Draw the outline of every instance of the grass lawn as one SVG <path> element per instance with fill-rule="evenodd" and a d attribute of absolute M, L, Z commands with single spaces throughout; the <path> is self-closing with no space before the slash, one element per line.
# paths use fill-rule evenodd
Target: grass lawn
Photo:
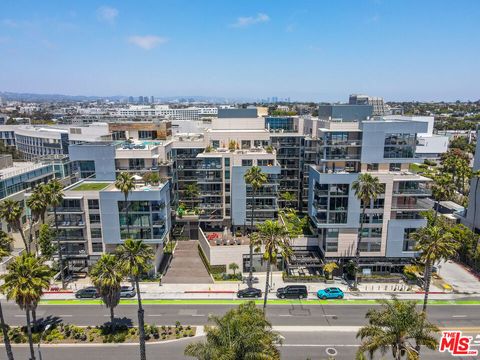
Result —
<path fill-rule="evenodd" d="M 76 187 L 70 190 L 77 191 L 98 191 L 103 189 L 109 185 L 109 183 L 90 183 L 86 182 L 88 183 L 83 183 Z"/>

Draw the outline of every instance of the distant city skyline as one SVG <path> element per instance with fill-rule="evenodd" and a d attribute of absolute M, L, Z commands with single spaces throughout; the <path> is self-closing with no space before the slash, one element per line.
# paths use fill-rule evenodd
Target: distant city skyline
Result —
<path fill-rule="evenodd" d="M 480 13 L 480 2 L 472 0 L 448 1 L 377 0 L 324 2 L 316 1 L 245 1 L 237 2 L 213 1 L 144 1 L 140 3 L 127 1 L 45 2 L 5 0 L 0 17 L 0 90 L 6 92 L 95 96 L 126 96 L 185 97 L 196 96 L 244 99 L 290 98 L 294 101 L 336 102 L 347 101 L 351 92 L 383 97 L 387 101 L 447 101 L 480 99 L 480 74 L 478 68 L 480 28 L 476 22 Z"/>

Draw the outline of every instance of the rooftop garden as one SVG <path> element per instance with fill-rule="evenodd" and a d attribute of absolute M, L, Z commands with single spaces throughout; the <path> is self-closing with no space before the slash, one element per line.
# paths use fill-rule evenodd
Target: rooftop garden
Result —
<path fill-rule="evenodd" d="M 108 183 L 103 183 L 91 182 L 93 183 L 86 182 L 83 183 L 77 186 L 70 190 L 77 191 L 99 191 L 105 188 L 110 184 Z"/>

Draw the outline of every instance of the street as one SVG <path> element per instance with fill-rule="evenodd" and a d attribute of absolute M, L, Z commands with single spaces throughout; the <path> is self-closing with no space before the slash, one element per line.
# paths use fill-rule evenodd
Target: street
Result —
<path fill-rule="evenodd" d="M 358 348 L 359 341 L 355 337 L 355 332 L 280 332 L 284 338 L 281 348 L 282 359 L 293 360 L 334 360 L 351 360 L 355 358 L 355 353 Z M 99 360 L 138 359 L 138 345 L 108 345 L 81 347 L 60 347 L 53 345 L 43 345 L 42 350 L 43 360 L 82 360 L 86 359 Z M 147 353 L 148 359 L 182 360 L 193 359 L 183 356 L 184 347 L 190 342 L 204 340 L 204 337 L 198 338 L 181 340 L 168 343 L 147 345 Z M 422 350 L 422 359 L 449 360 L 454 359 L 450 354 L 427 350 Z M 28 348 L 25 346 L 13 348 L 17 359 L 28 359 Z M 326 354 L 326 350 L 338 354 L 330 358 Z M 455 357 L 459 360 L 473 360 L 469 357 Z M 381 359 L 380 352 L 374 359 Z"/>
<path fill-rule="evenodd" d="M 267 310 L 267 315 L 273 326 L 363 326 L 366 322 L 365 315 L 369 308 L 376 305 L 332 305 L 270 305 Z M 194 305 L 181 304 L 177 305 L 144 305 L 146 322 L 162 325 L 173 325 L 177 321 L 187 325 L 207 325 L 209 314 L 222 315 L 236 305 Z M 37 318 L 60 319 L 64 322 L 79 325 L 101 325 L 109 319 L 109 310 L 101 305 L 39 305 L 37 312 Z M 431 305 L 428 310 L 429 320 L 442 327 L 468 328 L 473 327 L 480 327 L 480 305 Z M 3 303 L 5 317 L 8 324 L 13 325 L 23 325 L 25 321 L 25 315 L 15 303 Z M 116 318 L 135 324 L 137 316 L 137 305 L 120 305 L 115 310 Z"/>

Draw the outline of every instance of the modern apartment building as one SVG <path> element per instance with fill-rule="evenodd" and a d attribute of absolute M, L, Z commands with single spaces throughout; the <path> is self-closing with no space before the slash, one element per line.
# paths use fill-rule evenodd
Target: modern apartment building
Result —
<path fill-rule="evenodd" d="M 137 105 L 130 105 L 125 108 L 117 108 L 111 111 L 112 114 L 123 117 L 161 117 L 172 120 L 198 120 L 202 116 L 216 116 L 217 112 L 217 108 L 201 108 L 197 107 L 179 108 L 171 108 L 167 105 L 157 105 L 153 106 Z"/>
<path fill-rule="evenodd" d="M 344 261 L 355 257 L 362 205 L 356 197 L 352 185 L 361 173 L 367 172 L 379 178 L 384 187 L 384 193 L 367 205 L 366 217 L 360 246 L 361 266 L 376 271 L 382 271 L 382 267 L 390 267 L 404 264 L 415 256 L 414 245 L 409 236 L 412 232 L 426 224 L 420 213 L 431 208 L 433 204 L 428 198 L 431 194 L 430 179 L 408 172 L 409 164 L 415 161 L 417 134 L 426 132 L 427 126 L 426 122 L 386 119 L 359 122 L 329 121 L 320 122 L 317 134 L 319 140 L 317 149 L 318 157 L 316 166 L 310 167 L 309 182 L 309 216 L 317 227 L 321 248 L 326 258 Z"/>
<path fill-rule="evenodd" d="M 57 219 L 62 253 L 70 268 L 74 267 L 83 268 L 95 262 L 103 252 L 111 252 L 127 238 L 141 239 L 152 247 L 156 253 L 155 262 L 157 269 L 163 253 L 163 244 L 168 240 L 171 226 L 170 213 L 170 193 L 168 181 L 153 185 L 138 181 L 134 190 L 131 191 L 126 202 L 123 193 L 116 188 L 113 181 L 99 181 L 83 180 L 64 189 L 64 199 L 62 205 L 57 208 Z M 128 206 L 128 219 L 126 214 Z"/>

